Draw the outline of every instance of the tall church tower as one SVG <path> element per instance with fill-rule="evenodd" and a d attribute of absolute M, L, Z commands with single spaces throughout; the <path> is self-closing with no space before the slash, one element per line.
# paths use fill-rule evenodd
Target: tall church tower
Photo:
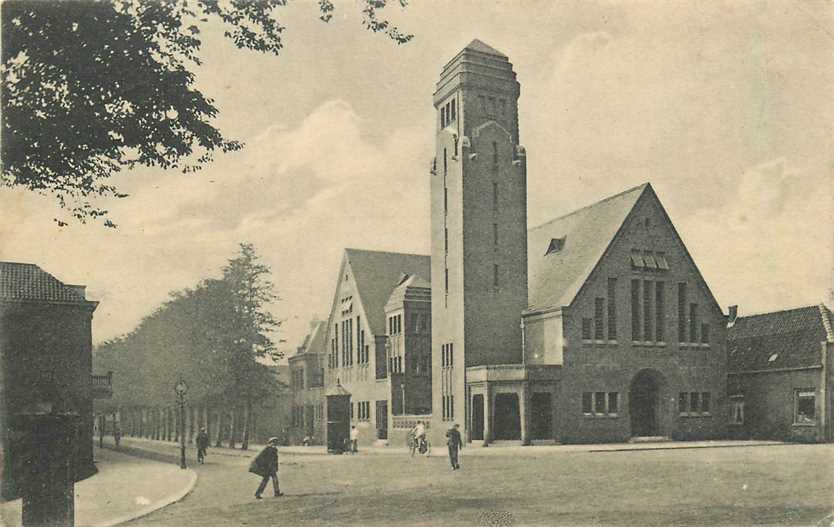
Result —
<path fill-rule="evenodd" d="M 431 172 L 432 254 L 431 258 L 432 310 L 432 371 L 433 417 L 435 433 L 442 432 L 454 421 L 469 429 L 465 368 L 473 366 L 521 363 L 521 313 L 527 306 L 526 156 L 519 143 L 517 102 L 521 89 L 507 56 L 478 40 L 474 40 L 443 68 L 434 96 L 434 105 L 437 111 L 436 153 Z"/>

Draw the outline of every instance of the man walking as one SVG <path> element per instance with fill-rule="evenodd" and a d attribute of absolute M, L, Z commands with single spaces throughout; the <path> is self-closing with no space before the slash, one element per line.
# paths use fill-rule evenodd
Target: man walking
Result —
<path fill-rule="evenodd" d="M 459 451 L 463 446 L 460 432 L 459 431 L 459 426 L 456 422 L 446 433 L 449 457 L 452 468 L 452 470 L 457 470 L 460 468 L 459 461 Z"/>
<path fill-rule="evenodd" d="M 266 447 L 258 453 L 254 460 L 250 464 L 249 471 L 262 477 L 262 479 L 255 494 L 255 499 L 262 499 L 262 494 L 271 478 L 273 482 L 274 496 L 278 497 L 283 495 L 279 488 L 278 469 L 278 455 L 277 446 L 280 440 L 276 437 L 270 438 Z"/>
<path fill-rule="evenodd" d="M 354 424 L 350 431 L 350 452 L 355 455 L 358 451 L 358 430 Z"/>
<path fill-rule="evenodd" d="M 210 441 L 205 427 L 202 427 L 197 435 L 195 440 L 197 448 L 197 460 L 199 464 L 204 464 L 205 457 Z"/>

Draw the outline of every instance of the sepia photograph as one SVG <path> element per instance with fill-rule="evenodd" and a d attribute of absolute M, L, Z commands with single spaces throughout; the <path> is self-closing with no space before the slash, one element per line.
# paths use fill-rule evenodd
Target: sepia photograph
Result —
<path fill-rule="evenodd" d="M 0 527 L 422 526 L 467 527 L 834 526 L 834 1 L 809 0 L 1 0 L 0 5 Z"/>

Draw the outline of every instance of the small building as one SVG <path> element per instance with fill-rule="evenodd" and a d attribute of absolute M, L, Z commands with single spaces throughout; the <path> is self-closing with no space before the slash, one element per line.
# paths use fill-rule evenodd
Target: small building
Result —
<path fill-rule="evenodd" d="M 832 442 L 832 389 L 834 385 L 834 334 L 831 311 L 823 304 L 775 312 L 739 317 L 735 316 L 736 310 L 732 308 L 728 325 L 728 391 L 730 406 L 728 429 L 731 437 L 807 442 Z"/>
<path fill-rule="evenodd" d="M 92 374 L 92 345 L 91 322 L 98 302 L 87 300 L 84 286 L 65 284 L 33 263 L 0 262 L 0 371 L 2 375 L 0 386 L 0 415 L 7 417 L 23 414 L 77 414 L 80 418 L 75 461 L 76 475 L 80 478 L 95 472 L 93 461 L 93 398 L 112 396 L 111 376 Z M 4 463 L 14 462 L 15 452 L 27 445 L 16 444 L 16 433 L 4 425 L 0 431 Z"/>
<path fill-rule="evenodd" d="M 305 438 L 309 438 L 309 444 L 320 445 L 324 443 L 324 367 L 326 356 L 327 322 L 315 320 L 310 325 L 310 333 L 306 336 L 294 355 L 288 359 L 289 365 L 289 378 L 291 414 L 289 439 L 292 444 L 302 444 Z"/>

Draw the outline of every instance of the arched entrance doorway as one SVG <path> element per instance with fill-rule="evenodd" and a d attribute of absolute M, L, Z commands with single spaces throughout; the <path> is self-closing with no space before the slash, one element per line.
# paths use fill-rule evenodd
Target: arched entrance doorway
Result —
<path fill-rule="evenodd" d="M 661 390 L 664 383 L 663 377 L 659 372 L 652 370 L 640 370 L 635 376 L 631 384 L 629 396 L 629 407 L 632 437 L 651 436 L 657 436 L 662 435 L 661 410 Z"/>

